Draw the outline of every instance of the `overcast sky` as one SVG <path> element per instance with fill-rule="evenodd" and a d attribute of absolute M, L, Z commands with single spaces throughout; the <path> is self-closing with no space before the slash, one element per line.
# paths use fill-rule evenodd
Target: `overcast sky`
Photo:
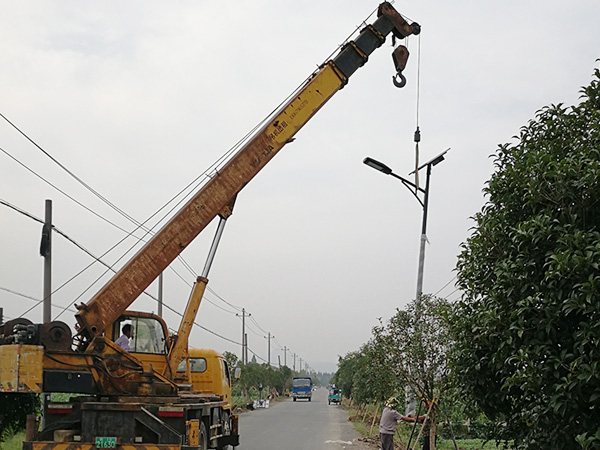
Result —
<path fill-rule="evenodd" d="M 395 2 L 399 12 L 422 25 L 421 38 L 409 38 L 408 86 L 400 90 L 392 85 L 393 66 L 389 39 L 275 159 L 240 194 L 209 277 L 209 288 L 196 321 L 227 340 L 196 327 L 190 345 L 240 353 L 241 331 L 240 308 L 245 308 L 256 322 L 248 320 L 249 348 L 261 358 L 267 359 L 267 333 L 274 335 L 270 360 L 276 364 L 284 346 L 316 370 L 335 371 L 338 356 L 357 349 L 368 340 L 378 317 L 388 319 L 415 296 L 422 208 L 401 183 L 361 164 L 366 155 L 387 163 L 398 174 L 406 177 L 416 164 L 413 136 L 417 120 L 417 75 L 420 71 L 421 163 L 450 147 L 446 160 L 432 170 L 424 291 L 456 300 L 460 295 L 453 283 L 457 255 L 473 224 L 470 219 L 484 204 L 482 190 L 494 167 L 490 157 L 500 143 L 509 142 L 540 108 L 551 103 L 576 104 L 581 86 L 588 84 L 600 53 L 600 3 L 596 0 L 424 1 Z M 364 0 L 215 2 L 203 1 L 140 1 L 120 2 L 40 1 L 18 2 L 1 0 L 0 35 L 0 112 L 70 171 L 136 220 L 146 220 L 213 163 L 284 100 L 377 8 L 378 3 Z M 109 222 L 130 231 L 136 227 L 84 188 L 5 121 L 0 118 L 0 199 L 43 219 L 45 199 L 53 200 L 54 225 L 95 255 L 100 256 L 126 235 Z M 41 224 L 0 204 L 0 305 L 9 319 L 21 315 L 43 295 L 43 259 L 39 255 Z M 97 263 L 53 294 L 53 316 L 73 326 L 73 313 L 62 308 L 91 298 L 109 278 Z M 89 265 L 92 258 L 56 233 L 53 242 L 53 286 L 56 290 Z M 177 261 L 165 274 L 164 303 L 182 312 L 195 276 Z M 201 273 L 216 226 L 212 223 L 182 255 L 196 274 Z M 102 259 L 112 265 L 135 243 L 131 238 Z M 132 309 L 156 311 L 156 303 L 146 298 L 135 301 Z M 25 315 L 33 321 L 42 321 L 41 305 Z M 164 317 L 176 330 L 180 317 L 167 310 Z M 57 188 L 93 211 L 85 210 Z"/>

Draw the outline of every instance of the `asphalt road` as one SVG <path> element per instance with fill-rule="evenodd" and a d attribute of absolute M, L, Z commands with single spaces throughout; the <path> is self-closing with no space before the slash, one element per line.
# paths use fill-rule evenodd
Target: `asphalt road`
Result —
<path fill-rule="evenodd" d="M 328 393 L 327 389 L 322 388 L 314 391 L 312 401 L 300 400 L 293 402 L 291 398 L 271 403 L 270 407 L 265 409 L 259 409 L 241 414 L 239 420 L 240 444 L 235 450 L 338 450 L 343 449 L 358 450 L 361 445 L 356 440 L 359 436 L 349 421 L 346 413 L 339 405 L 328 405 L 327 400 Z"/>

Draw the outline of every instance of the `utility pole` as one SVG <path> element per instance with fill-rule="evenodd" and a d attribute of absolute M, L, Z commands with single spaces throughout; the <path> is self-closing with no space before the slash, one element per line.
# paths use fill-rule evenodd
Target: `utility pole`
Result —
<path fill-rule="evenodd" d="M 158 316 L 162 317 L 163 315 L 163 272 L 161 272 L 158 278 L 158 310 L 157 312 Z"/>
<path fill-rule="evenodd" d="M 43 314 L 43 322 L 48 324 L 51 320 L 51 298 L 52 288 L 51 277 L 52 273 L 51 254 L 52 215 L 52 201 L 46 198 L 45 205 L 45 222 L 43 226 L 40 250 L 40 255 L 44 257 L 44 269 Z"/>
<path fill-rule="evenodd" d="M 287 366 L 287 348 L 288 347 L 284 346 L 284 366 Z"/>
<path fill-rule="evenodd" d="M 294 356 L 293 369 L 294 373 L 296 370 L 296 353 L 294 353 L 293 356 Z"/>
<path fill-rule="evenodd" d="M 272 333 L 268 332 L 268 337 L 264 337 L 267 339 L 268 339 L 268 363 L 269 367 L 271 365 L 270 361 L 272 360 L 270 358 L 271 354 L 271 339 L 274 339 L 275 337 L 276 336 L 271 336 L 271 334 Z"/>
<path fill-rule="evenodd" d="M 245 309 L 246 308 L 242 308 L 242 315 L 241 313 L 242 321 L 242 362 L 243 364 L 247 364 L 247 335 L 245 331 L 245 318 L 246 316 L 250 317 L 251 315 L 250 313 L 246 314 Z M 238 314 L 236 314 L 237 317 L 241 316 Z"/>

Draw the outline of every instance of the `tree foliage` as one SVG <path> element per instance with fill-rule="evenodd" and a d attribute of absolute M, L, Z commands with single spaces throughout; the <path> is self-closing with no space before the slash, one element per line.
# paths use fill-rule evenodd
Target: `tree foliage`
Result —
<path fill-rule="evenodd" d="M 447 381 L 448 371 L 447 356 L 451 343 L 448 335 L 447 322 L 448 305 L 445 300 L 431 296 L 422 296 L 419 300 L 409 303 L 405 310 L 400 310 L 388 321 L 373 328 L 372 337 L 359 351 L 350 353 L 339 359 L 337 371 L 332 381 L 343 390 L 345 396 L 351 397 L 358 403 L 379 403 L 392 396 L 396 396 L 402 405 L 405 397 L 405 387 L 414 392 L 417 399 L 424 399 L 431 407 L 429 421 L 431 425 L 430 442 L 435 442 L 437 416 L 439 412 L 440 398 L 443 398 L 447 413 L 455 404 L 448 397 L 448 386 Z M 427 406 L 421 410 L 421 414 L 425 414 Z"/>
<path fill-rule="evenodd" d="M 451 342 L 449 338 L 445 319 L 448 306 L 446 300 L 427 295 L 423 295 L 418 301 L 411 302 L 405 310 L 398 310 L 386 326 L 375 327 L 373 331 L 376 341 L 380 341 L 382 346 L 386 349 L 386 364 L 397 378 L 420 398 L 430 401 L 434 399 L 439 399 L 441 392 L 445 389 L 444 384 L 448 374 L 447 357 Z"/>
<path fill-rule="evenodd" d="M 457 308 L 453 322 L 456 341 L 454 368 L 464 392 L 469 394 L 489 417 L 504 428 L 505 437 L 514 439 L 522 449 L 567 449 L 580 447 L 576 441 L 595 449 L 592 435 L 600 435 L 600 327 L 600 124 L 600 72 L 596 70 L 592 83 L 581 90 L 581 104 L 568 108 L 560 104 L 543 108 L 520 132 L 515 143 L 500 145 L 495 156 L 495 171 L 484 190 L 488 199 L 481 212 L 476 214 L 473 234 L 465 243 L 458 262 L 459 284 L 465 294 Z"/>
<path fill-rule="evenodd" d="M 40 396 L 35 394 L 9 393 L 0 393 L 0 442 L 3 436 L 11 431 L 24 429 L 26 424 L 26 418 L 28 414 L 34 414 L 38 412 L 40 408 Z"/>

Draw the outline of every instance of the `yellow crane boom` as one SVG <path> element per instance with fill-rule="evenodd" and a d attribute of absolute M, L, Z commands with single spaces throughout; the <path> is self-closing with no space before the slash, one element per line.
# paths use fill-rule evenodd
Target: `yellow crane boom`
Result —
<path fill-rule="evenodd" d="M 336 56 L 322 66 L 289 102 L 198 191 L 193 197 L 87 304 L 80 305 L 76 316 L 81 334 L 88 340 L 103 333 L 107 324 L 112 323 L 158 276 L 231 201 L 248 182 L 276 155 L 331 97 L 347 83 L 350 76 L 367 61 L 369 55 L 382 44 L 390 33 L 399 38 L 420 33 L 420 26 L 415 23 L 409 25 L 389 3 L 385 2 L 379 6 L 377 21 L 363 29 L 355 40 L 344 45 Z M 393 53 L 404 58 L 403 64 L 394 58 L 399 73 L 404 66 L 408 54 L 403 47 L 398 47 L 404 51 Z"/>

